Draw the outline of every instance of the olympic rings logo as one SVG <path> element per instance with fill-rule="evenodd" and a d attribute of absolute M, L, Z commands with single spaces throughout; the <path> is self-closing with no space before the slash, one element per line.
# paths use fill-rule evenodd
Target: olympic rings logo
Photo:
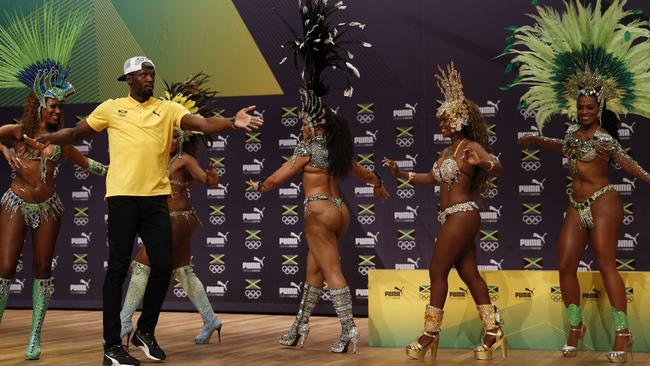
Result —
<path fill-rule="evenodd" d="M 77 264 L 73 264 L 73 266 L 72 267 L 75 272 L 80 273 L 86 272 L 88 268 L 88 264 L 78 263 Z"/>
<path fill-rule="evenodd" d="M 375 222 L 375 216 L 373 215 L 370 215 L 366 216 L 357 216 L 357 218 L 358 222 L 362 224 L 367 225 L 371 224 Z"/>
<path fill-rule="evenodd" d="M 22 271 L 23 267 L 23 263 L 18 263 L 16 267 L 16 272 L 18 273 Z"/>
<path fill-rule="evenodd" d="M 261 143 L 257 142 L 252 142 L 250 143 L 245 143 L 244 148 L 249 152 L 256 152 L 260 150 L 262 146 Z"/>
<path fill-rule="evenodd" d="M 89 220 L 89 218 L 87 217 L 75 217 L 73 220 L 74 224 L 78 226 L 84 226 L 88 224 Z"/>
<path fill-rule="evenodd" d="M 258 289 L 253 290 L 249 289 L 244 291 L 244 293 L 247 298 L 252 300 L 255 299 L 255 300 L 260 298 L 262 294 L 261 290 L 256 290 Z"/>
<path fill-rule="evenodd" d="M 371 172 L 374 172 L 375 168 L 375 166 L 373 165 L 362 165 L 363 167 Z"/>
<path fill-rule="evenodd" d="M 560 302 L 563 301 L 562 295 L 560 294 L 552 294 L 551 297 L 552 301 L 556 302 Z"/>
<path fill-rule="evenodd" d="M 329 290 L 324 290 L 321 295 L 321 299 L 324 301 L 329 301 L 330 299 L 330 294 Z"/>
<path fill-rule="evenodd" d="M 500 247 L 498 242 L 489 242 L 481 241 L 480 243 L 480 247 L 483 251 L 488 252 L 493 252 Z"/>
<path fill-rule="evenodd" d="M 492 145 L 497 142 L 497 136 L 493 135 L 489 135 L 488 137 L 488 141 L 490 145 Z"/>
<path fill-rule="evenodd" d="M 358 266 L 358 271 L 361 275 L 366 276 L 370 270 L 372 270 L 376 268 L 373 266 L 360 266 L 359 268 Z"/>
<path fill-rule="evenodd" d="M 244 243 L 247 249 L 251 250 L 255 250 L 259 249 L 262 245 L 262 241 L 256 240 L 246 240 Z"/>
<path fill-rule="evenodd" d="M 224 272 L 225 270 L 225 265 L 221 264 L 211 264 L 213 265 L 209 265 L 209 271 L 214 274 L 220 274 Z"/>
<path fill-rule="evenodd" d="M 613 164 L 612 164 L 614 168 L 618 170 L 622 169 L 622 168 L 617 162 L 613 162 Z"/>
<path fill-rule="evenodd" d="M 220 177 L 224 175 L 226 173 L 226 169 L 222 167 L 220 168 L 216 168 L 217 173 Z"/>
<path fill-rule="evenodd" d="M 414 196 L 415 192 L 415 190 L 410 188 L 408 189 L 397 189 L 396 192 L 397 196 L 401 198 L 402 199 L 412 198 Z"/>
<path fill-rule="evenodd" d="M 427 301 L 431 300 L 430 299 L 430 294 L 419 294 L 419 296 L 420 300 Z"/>
<path fill-rule="evenodd" d="M 74 172 L 74 175 L 77 180 L 84 180 L 88 178 L 90 174 L 86 171 L 79 170 Z"/>
<path fill-rule="evenodd" d="M 397 243 L 397 245 L 402 251 L 411 250 L 415 248 L 416 244 L 416 242 L 412 240 L 399 240 Z"/>
<path fill-rule="evenodd" d="M 625 215 L 623 218 L 623 223 L 626 225 L 630 225 L 634 220 L 634 216 L 630 215 Z"/>
<path fill-rule="evenodd" d="M 533 171 L 537 171 L 541 166 L 541 162 L 537 161 L 524 161 L 520 163 L 522 168 L 523 169 L 528 172 Z"/>
<path fill-rule="evenodd" d="M 489 297 L 492 302 L 493 302 L 497 301 L 499 297 L 498 294 L 490 294 Z"/>
<path fill-rule="evenodd" d="M 184 298 L 188 296 L 187 295 L 183 288 L 175 288 L 173 289 L 173 293 L 176 297 L 180 298 Z"/>
<path fill-rule="evenodd" d="M 537 113 L 537 111 L 535 110 L 528 112 L 524 109 L 520 109 L 520 113 L 525 119 L 530 118 L 535 118 Z"/>
<path fill-rule="evenodd" d="M 482 197 L 491 199 L 497 196 L 499 191 L 498 190 L 497 188 L 488 188 L 490 189 L 486 189 L 481 195 Z"/>
<path fill-rule="evenodd" d="M 296 125 L 298 121 L 298 118 L 296 117 L 282 117 L 281 120 L 282 125 L 286 127 L 291 127 Z"/>
<path fill-rule="evenodd" d="M 281 269 L 284 274 L 287 275 L 294 275 L 299 272 L 299 267 L 294 265 L 283 265 Z"/>
<path fill-rule="evenodd" d="M 405 147 L 409 147 L 413 145 L 414 143 L 414 138 L 410 137 L 401 137 L 396 139 L 396 144 L 400 147 L 404 148 Z"/>
<path fill-rule="evenodd" d="M 522 216 L 522 221 L 528 225 L 537 225 L 542 222 L 542 216 L 540 215 L 526 215 Z"/>
<path fill-rule="evenodd" d="M 286 225 L 294 225 L 299 221 L 299 217 L 297 216 L 282 216 L 281 221 Z"/>
<path fill-rule="evenodd" d="M 375 115 L 373 114 L 363 113 L 365 114 L 358 114 L 356 118 L 359 123 L 365 124 L 369 123 L 373 121 L 375 117 Z"/>
<path fill-rule="evenodd" d="M 221 225 L 225 223 L 226 219 L 226 217 L 224 216 L 210 216 L 209 218 L 209 222 L 214 225 Z"/>
<path fill-rule="evenodd" d="M 249 200 L 250 201 L 255 201 L 260 199 L 262 195 L 260 192 L 248 191 L 249 192 L 245 192 L 245 198 Z"/>

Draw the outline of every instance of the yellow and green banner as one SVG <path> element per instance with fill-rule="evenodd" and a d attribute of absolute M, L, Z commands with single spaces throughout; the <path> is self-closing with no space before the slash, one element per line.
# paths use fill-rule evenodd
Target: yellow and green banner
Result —
<path fill-rule="evenodd" d="M 509 271 L 505 270 L 481 272 L 487 283 L 490 299 L 500 310 L 509 347 L 515 349 L 561 349 L 565 342 L 568 328 L 559 284 L 558 271 Z M 422 333 L 424 309 L 429 300 L 430 290 L 428 270 L 370 270 L 368 278 L 369 345 L 381 347 L 401 347 L 415 340 Z M 468 348 L 479 343 L 482 332 L 482 327 L 471 295 L 466 285 L 460 279 L 456 271 L 451 271 L 449 278 L 449 284 L 440 341 L 441 347 Z M 587 328 L 582 347 L 588 350 L 610 350 L 613 340 L 613 329 L 610 312 L 610 306 L 601 276 L 598 272 L 578 272 L 581 291 L 581 304 L 584 310 L 583 321 Z M 650 298 L 647 294 L 650 286 L 650 272 L 621 272 L 625 284 L 630 328 L 635 338 L 633 351 L 650 351 L 650 313 L 644 310 L 650 308 Z"/>

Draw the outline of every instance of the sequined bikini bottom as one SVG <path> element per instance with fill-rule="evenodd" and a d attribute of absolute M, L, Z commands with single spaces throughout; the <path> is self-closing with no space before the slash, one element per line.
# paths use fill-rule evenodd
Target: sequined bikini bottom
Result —
<path fill-rule="evenodd" d="M 571 206 L 578 211 L 580 218 L 580 222 L 582 227 L 586 229 L 590 229 L 594 227 L 593 216 L 592 217 L 591 207 L 594 202 L 601 196 L 605 193 L 615 188 L 611 185 L 608 185 L 601 188 L 595 192 L 588 198 L 581 202 L 576 202 L 570 195 L 569 200 Z"/>
<path fill-rule="evenodd" d="M 306 198 L 305 199 L 303 203 L 304 207 L 304 212 L 306 215 L 308 211 L 307 204 L 308 203 L 312 201 L 322 200 L 326 200 L 331 202 L 332 203 L 338 208 L 340 208 L 342 201 L 342 199 L 319 194 L 315 195 L 313 195 Z"/>
<path fill-rule="evenodd" d="M 20 210 L 24 218 L 25 223 L 29 226 L 35 229 L 43 222 L 52 217 L 60 216 L 64 209 L 63 204 L 59 196 L 55 193 L 46 200 L 39 203 L 33 203 L 25 202 L 22 198 L 17 195 L 9 188 L 2 197 L 0 204 L 3 210 L 10 212 L 12 217 Z"/>
<path fill-rule="evenodd" d="M 479 209 L 478 205 L 473 201 L 468 201 L 453 205 L 445 209 L 438 214 L 438 219 L 443 226 L 446 221 L 447 217 L 455 213 L 462 212 L 477 210 Z"/>
<path fill-rule="evenodd" d="M 200 220 L 199 220 L 195 210 L 193 208 L 189 210 L 177 211 L 170 211 L 169 213 L 170 217 L 175 219 L 176 218 L 183 217 L 187 220 L 188 224 L 190 221 L 190 217 L 194 217 L 201 226 L 202 224 Z"/>

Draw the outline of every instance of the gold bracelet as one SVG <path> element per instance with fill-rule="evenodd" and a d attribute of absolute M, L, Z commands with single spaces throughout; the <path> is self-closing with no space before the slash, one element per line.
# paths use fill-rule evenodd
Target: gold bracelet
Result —
<path fill-rule="evenodd" d="M 491 166 L 487 169 L 484 169 L 488 172 L 491 172 L 493 169 L 495 165 L 495 162 L 491 160 L 488 161 L 488 162 L 490 165 Z"/>
<path fill-rule="evenodd" d="M 412 172 L 408 172 L 408 178 L 407 183 L 410 183 L 414 178 L 416 174 L 417 173 Z"/>

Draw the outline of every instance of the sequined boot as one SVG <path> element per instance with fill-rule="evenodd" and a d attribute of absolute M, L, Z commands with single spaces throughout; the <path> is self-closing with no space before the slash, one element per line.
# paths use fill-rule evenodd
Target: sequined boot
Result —
<path fill-rule="evenodd" d="M 352 305 L 351 293 L 348 286 L 338 289 L 331 289 L 330 291 L 332 302 L 342 327 L 342 331 L 337 341 L 331 344 L 330 348 L 333 353 L 346 353 L 348 349 L 348 345 L 352 342 L 352 352 L 357 353 L 357 344 L 359 340 L 359 332 L 353 320 Z"/>
<path fill-rule="evenodd" d="M 425 308 L 425 313 L 424 330 L 422 335 L 430 338 L 433 340 L 426 346 L 422 346 L 417 340 L 414 342 L 406 346 L 406 352 L 407 356 L 413 359 L 423 360 L 429 350 L 431 350 L 431 355 L 432 359 L 436 359 L 439 342 L 439 334 L 444 312 L 443 309 L 438 308 L 431 305 L 427 304 Z"/>
<path fill-rule="evenodd" d="M 131 265 L 131 277 L 122 309 L 120 313 L 121 325 L 120 337 L 122 338 L 127 337 L 125 345 L 128 349 L 129 339 L 133 331 L 132 320 L 133 315 L 143 298 L 151 270 L 149 266 L 132 260 Z"/>
<path fill-rule="evenodd" d="M 174 271 L 175 278 L 177 279 L 188 296 L 201 315 L 204 323 L 203 327 L 200 333 L 196 336 L 194 340 L 196 344 L 207 344 L 214 331 L 217 331 L 219 344 L 221 343 L 220 334 L 222 326 L 222 322 L 215 314 L 206 294 L 204 286 L 195 274 L 191 266 L 183 266 Z"/>
<path fill-rule="evenodd" d="M 11 280 L 2 278 L 0 278 L 0 323 L 1 323 L 3 315 L 7 301 L 10 291 L 10 286 Z"/>
<path fill-rule="evenodd" d="M 582 323 L 582 309 L 578 306 L 574 304 L 570 304 L 566 309 L 566 313 L 567 317 L 570 327 L 570 331 L 578 333 L 578 343 L 584 335 L 585 331 L 585 327 Z M 570 346 L 565 344 L 562 349 L 562 353 L 564 357 L 577 357 L 577 342 L 575 346 Z"/>
<path fill-rule="evenodd" d="M 34 281 L 32 294 L 33 296 L 33 311 L 32 328 L 31 333 L 25 354 L 26 359 L 31 360 L 39 359 L 41 351 L 40 340 L 42 327 L 49 301 L 54 291 L 53 277 L 46 279 L 35 279 Z"/>
<path fill-rule="evenodd" d="M 282 336 L 279 343 L 286 346 L 296 346 L 303 347 L 309 333 L 309 318 L 312 312 L 319 300 L 322 289 L 305 283 L 303 290 L 298 312 L 294 321 L 287 333 Z"/>
<path fill-rule="evenodd" d="M 474 348 L 475 359 L 480 360 L 491 360 L 494 352 L 501 346 L 501 352 L 504 359 L 507 357 L 507 351 L 506 338 L 501 327 L 501 319 L 497 307 L 492 304 L 484 304 L 482 305 L 477 305 L 479 316 L 483 323 L 484 331 L 486 335 L 494 336 L 496 341 L 490 346 L 483 343 Z"/>
<path fill-rule="evenodd" d="M 627 347 L 622 351 L 612 351 L 608 352 L 607 356 L 610 363 L 623 363 L 627 362 L 628 354 L 632 359 L 632 354 L 631 350 L 634 338 L 627 328 L 629 328 L 628 321 L 627 317 L 625 312 L 621 311 L 617 311 L 614 307 L 611 307 L 612 317 L 613 322 L 616 333 L 616 335 L 628 337 L 629 341 Z M 627 330 L 628 330 L 626 334 L 621 332 Z"/>

